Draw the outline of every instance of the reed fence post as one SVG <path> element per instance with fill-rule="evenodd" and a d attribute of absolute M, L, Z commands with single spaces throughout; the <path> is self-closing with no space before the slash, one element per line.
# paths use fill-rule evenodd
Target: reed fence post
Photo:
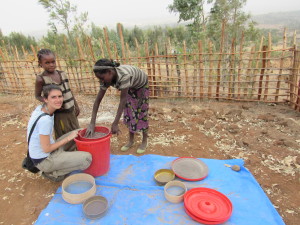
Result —
<path fill-rule="evenodd" d="M 218 61 L 217 78 L 216 95 L 216 99 L 219 100 L 220 81 L 221 79 L 221 69 L 223 54 L 224 37 L 225 27 L 225 21 L 223 21 L 222 26 L 221 42 L 220 47 L 220 52 Z"/>
<path fill-rule="evenodd" d="M 213 42 L 209 41 L 209 69 L 208 76 L 209 74 L 208 85 L 208 97 L 211 98 L 212 96 L 212 86 L 213 80 L 212 82 L 213 74 L 213 56 L 212 43 Z"/>
<path fill-rule="evenodd" d="M 119 22 L 117 25 L 118 29 L 118 31 L 121 43 L 122 55 L 123 61 L 124 59 L 124 64 L 125 64 L 127 63 L 125 51 L 124 39 L 122 30 L 122 26 Z"/>
<path fill-rule="evenodd" d="M 280 86 L 282 77 L 283 68 L 284 62 L 284 58 L 286 46 L 287 39 L 286 34 L 286 28 L 284 28 L 283 39 L 283 49 L 281 53 L 280 65 L 279 74 L 276 86 L 276 92 L 275 101 L 278 102 Z"/>
<path fill-rule="evenodd" d="M 149 53 L 148 42 L 145 42 L 145 53 L 147 64 L 147 69 L 148 77 L 150 78 L 149 81 L 149 82 L 151 93 L 152 98 L 154 96 L 154 92 L 153 79 L 151 71 L 151 66 L 150 62 Z"/>
<path fill-rule="evenodd" d="M 231 49 L 230 60 L 229 67 L 230 65 L 229 72 L 229 76 L 228 93 L 228 98 L 230 99 L 234 93 L 234 85 L 233 81 L 235 68 L 234 69 L 235 55 L 235 38 L 233 38 L 231 44 Z"/>
<path fill-rule="evenodd" d="M 255 46 L 252 46 L 251 50 L 250 48 L 249 56 L 248 65 L 246 73 L 246 83 L 244 89 L 244 98 L 248 98 L 247 97 L 249 93 L 249 85 L 251 81 L 249 80 L 251 79 L 250 76 L 252 64 L 255 50 Z"/>
<path fill-rule="evenodd" d="M 204 77 L 203 60 L 203 52 L 202 41 L 200 40 L 199 39 L 198 44 L 199 58 L 199 62 L 200 80 L 199 85 L 200 99 L 202 99 L 204 95 Z"/>
<path fill-rule="evenodd" d="M 260 75 L 259 82 L 258 95 L 258 99 L 260 102 L 261 98 L 262 89 L 263 77 L 265 72 L 266 66 L 267 47 L 268 48 L 267 46 L 263 46 L 263 52 L 262 63 Z"/>
<path fill-rule="evenodd" d="M 271 59 L 272 45 L 272 37 L 270 32 L 269 31 L 268 38 L 268 49 L 267 56 L 268 60 L 267 58 L 266 68 L 267 66 L 266 70 L 267 72 L 265 78 L 266 76 L 265 84 L 264 97 L 264 101 L 267 101 L 268 93 L 269 79 L 269 75 L 271 63 Z"/>
<path fill-rule="evenodd" d="M 185 92 L 186 96 L 189 96 L 189 80 L 188 75 L 187 60 L 186 44 L 185 40 L 184 42 L 183 40 L 183 47 L 184 59 L 184 63 L 185 79 Z"/>
<path fill-rule="evenodd" d="M 242 35 L 240 43 L 239 56 L 238 73 L 238 99 L 240 99 L 241 93 L 241 76 L 243 64 L 243 52 L 244 36 L 244 32 L 242 32 Z"/>
<path fill-rule="evenodd" d="M 110 47 L 108 33 L 107 34 L 107 29 L 105 28 L 103 28 L 104 32 L 105 40 L 107 51 L 109 55 L 110 59 L 112 59 L 113 58 Z"/>

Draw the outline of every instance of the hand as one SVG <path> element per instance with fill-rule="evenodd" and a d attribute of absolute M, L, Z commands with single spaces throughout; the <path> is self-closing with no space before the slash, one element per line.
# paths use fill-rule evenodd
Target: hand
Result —
<path fill-rule="evenodd" d="M 118 136 L 121 132 L 119 128 L 118 123 L 113 123 L 111 127 L 111 130 L 112 134 L 117 134 Z"/>
<path fill-rule="evenodd" d="M 90 123 L 87 129 L 84 137 L 90 137 L 94 135 L 95 129 L 95 124 L 91 123 Z"/>
<path fill-rule="evenodd" d="M 76 117 L 78 117 L 80 113 L 80 110 L 78 106 L 75 106 L 75 113 Z"/>
<path fill-rule="evenodd" d="M 68 141 L 68 142 L 72 140 L 78 136 L 78 134 L 79 130 L 75 130 L 71 132 L 69 136 L 66 137 Z"/>

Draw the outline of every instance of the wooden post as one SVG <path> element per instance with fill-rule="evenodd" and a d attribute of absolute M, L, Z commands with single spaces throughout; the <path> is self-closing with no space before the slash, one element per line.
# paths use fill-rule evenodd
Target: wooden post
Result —
<path fill-rule="evenodd" d="M 105 58 L 105 54 L 103 46 L 103 42 L 101 38 L 99 38 L 99 43 L 101 54 L 101 58 Z"/>
<path fill-rule="evenodd" d="M 91 39 L 92 38 L 88 37 L 88 44 L 90 52 L 91 57 L 92 55 L 92 60 L 95 62 L 96 61 L 93 49 Z"/>
<path fill-rule="evenodd" d="M 118 30 L 118 31 L 121 43 L 122 53 L 122 57 L 124 61 L 125 65 L 126 63 L 126 57 L 125 50 L 124 39 L 122 30 L 122 26 L 121 23 L 119 23 L 117 24 Z"/>
<path fill-rule="evenodd" d="M 83 74 L 82 71 L 83 73 L 82 68 L 82 62 L 84 59 L 84 57 L 80 42 L 78 38 L 76 38 L 76 42 L 78 50 L 79 58 L 80 56 L 79 65 L 79 70 L 80 68 L 79 77 L 81 78 L 78 78 L 82 81 L 79 83 L 82 83 L 82 87 L 84 92 L 86 91 L 85 87 L 85 83 L 82 74 Z"/>
<path fill-rule="evenodd" d="M 243 64 L 243 50 L 244 36 L 244 32 L 242 32 L 241 43 L 240 41 L 239 57 L 238 73 L 238 99 L 240 99 L 241 91 L 241 76 Z"/>
<path fill-rule="evenodd" d="M 295 110 L 297 105 L 295 103 L 299 100 L 296 98 L 297 94 L 297 90 L 296 92 L 297 86 L 297 79 L 299 75 L 300 57 L 300 51 L 297 51 L 297 49 L 295 45 L 294 48 L 294 53 L 293 68 L 292 68 L 289 80 L 290 88 L 290 101 L 295 108 Z"/>
<path fill-rule="evenodd" d="M 138 65 L 138 67 L 141 67 L 140 56 L 140 48 L 137 40 L 135 37 L 135 43 L 137 55 Z"/>
<path fill-rule="evenodd" d="M 162 75 L 161 70 L 160 59 L 158 58 L 157 57 L 158 71 L 159 85 L 162 85 Z M 159 56 L 158 46 L 156 42 L 155 44 L 155 55 L 158 56 Z M 159 97 L 161 97 L 162 96 L 161 89 L 160 87 L 157 87 L 157 89 Z"/>
<path fill-rule="evenodd" d="M 110 47 L 108 33 L 107 34 L 107 29 L 105 28 L 103 28 L 104 32 L 105 39 L 106 45 L 107 50 L 110 58 L 111 60 L 113 58 L 112 55 Z"/>
<path fill-rule="evenodd" d="M 276 92 L 275 101 L 278 102 L 280 86 L 281 82 L 283 69 L 284 59 L 285 51 L 284 49 L 286 49 L 286 28 L 284 28 L 283 41 L 283 50 L 282 50 L 281 54 L 280 65 L 279 73 L 276 86 Z"/>
<path fill-rule="evenodd" d="M 126 43 L 126 49 L 127 55 L 126 53 L 128 60 L 128 64 L 131 65 L 131 54 L 130 49 L 128 43 Z"/>
<path fill-rule="evenodd" d="M 230 62 L 229 65 L 230 65 L 229 76 L 228 93 L 228 98 L 231 98 L 235 91 L 234 90 L 233 78 L 235 69 L 234 67 L 235 57 L 235 38 L 232 39 L 231 48 Z"/>
<path fill-rule="evenodd" d="M 88 37 L 88 42 L 90 53 L 92 57 L 93 63 L 91 63 L 91 60 L 88 60 L 88 64 L 89 68 L 88 67 L 87 71 L 93 70 L 92 69 L 96 60 L 95 57 L 92 44 L 91 39 L 92 38 Z M 88 74 L 91 76 L 86 76 L 90 78 L 90 82 L 92 82 L 94 90 L 94 93 L 97 93 L 96 83 L 96 79 L 93 73 L 93 72 Z"/>
<path fill-rule="evenodd" d="M 155 64 L 155 60 L 154 53 L 151 55 L 153 55 L 152 60 L 152 79 L 153 83 L 154 97 L 157 98 L 157 88 L 156 77 Z"/>
<path fill-rule="evenodd" d="M 263 37 L 262 35 L 261 39 L 260 44 L 257 55 L 256 59 L 256 63 L 253 75 L 252 85 L 252 89 L 251 90 L 253 91 L 255 87 L 256 82 L 256 78 L 257 76 L 255 75 L 259 73 L 259 65 L 261 54 L 261 53 L 263 50 L 264 35 Z M 251 97 L 253 93 L 252 91 L 251 95 Z"/>
<path fill-rule="evenodd" d="M 296 46 L 297 46 L 297 33 L 295 29 L 293 37 L 293 45 Z"/>
<path fill-rule="evenodd" d="M 248 66 L 246 74 L 246 84 L 244 88 L 244 98 L 247 98 L 247 96 L 249 92 L 248 89 L 249 91 L 250 78 L 251 80 L 250 76 L 252 64 L 253 59 L 255 50 L 255 46 L 253 46 L 250 50 L 250 54 L 248 62 Z"/>
<path fill-rule="evenodd" d="M 272 39 L 271 34 L 269 31 L 268 38 L 268 48 L 267 59 L 268 57 L 267 63 L 267 67 L 266 71 L 267 70 L 265 86 L 264 95 L 264 101 L 267 101 L 268 93 L 269 77 L 269 73 L 271 64 L 271 60 L 270 57 L 271 59 L 272 43 Z"/>
<path fill-rule="evenodd" d="M 189 86 L 188 73 L 187 62 L 186 43 L 187 42 L 183 41 L 183 50 L 184 56 L 183 54 L 184 58 L 184 63 L 185 79 L 185 92 L 186 96 L 189 96 Z"/>
<path fill-rule="evenodd" d="M 267 46 L 263 46 L 263 53 L 262 64 L 261 69 L 259 82 L 258 95 L 258 99 L 260 102 L 261 98 L 262 88 L 263 77 L 265 72 L 266 65 L 266 61 L 267 51 L 266 53 L 267 49 Z"/>
<path fill-rule="evenodd" d="M 213 76 L 212 78 L 213 74 L 213 56 L 212 43 L 213 42 L 209 41 L 209 69 L 208 76 L 209 74 L 208 89 L 208 97 L 210 98 L 212 95 L 212 80 Z"/>
<path fill-rule="evenodd" d="M 220 81 L 221 77 L 221 73 L 222 57 L 223 53 L 224 37 L 225 25 L 225 21 L 223 21 L 222 26 L 222 33 L 221 37 L 220 52 L 218 62 L 217 79 L 216 96 L 217 101 L 219 98 Z"/>
<path fill-rule="evenodd" d="M 151 95 L 153 98 L 154 94 L 154 89 L 152 79 L 151 68 L 149 55 L 148 42 L 145 42 L 145 54 L 147 63 L 147 67 L 148 77 L 150 78 L 149 81 L 149 85 L 151 89 Z"/>
<path fill-rule="evenodd" d="M 202 42 L 200 39 L 198 42 L 199 59 L 199 66 L 200 76 L 199 89 L 200 95 L 200 99 L 202 99 L 204 95 L 204 78 L 203 61 L 203 53 Z"/>

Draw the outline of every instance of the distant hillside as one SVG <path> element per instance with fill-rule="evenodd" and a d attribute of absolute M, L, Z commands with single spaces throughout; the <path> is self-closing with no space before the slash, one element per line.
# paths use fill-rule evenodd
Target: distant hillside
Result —
<path fill-rule="evenodd" d="M 293 29 L 300 30 L 300 11 L 290 11 L 288 12 L 281 12 L 271 13 L 259 15 L 252 16 L 253 20 L 258 23 L 258 27 L 263 28 L 270 28 L 279 29 L 283 27 L 287 27 L 289 29 Z"/>

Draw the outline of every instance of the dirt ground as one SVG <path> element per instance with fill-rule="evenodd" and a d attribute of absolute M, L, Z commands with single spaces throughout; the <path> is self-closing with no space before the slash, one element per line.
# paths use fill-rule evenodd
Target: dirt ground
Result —
<path fill-rule="evenodd" d="M 287 225 L 300 224 L 300 135 L 300 113 L 293 110 L 287 105 L 281 105 L 257 103 L 241 103 L 231 102 L 172 100 L 164 101 L 152 100 L 150 107 L 150 129 L 149 146 L 146 154 L 155 154 L 171 156 L 190 156 L 202 158 L 224 159 L 241 158 L 245 160 L 245 167 L 251 171 L 282 217 Z M 38 103 L 33 98 L 19 95 L 0 95 L 0 114 L 1 130 L 0 155 L 1 159 L 0 176 L 0 224 L 11 225 L 24 225 L 33 224 L 42 210 L 46 207 L 51 198 L 61 183 L 53 183 L 45 179 L 38 174 L 32 174 L 23 170 L 20 165 L 27 148 L 26 139 L 26 127 L 30 114 Z M 109 125 L 114 118 L 118 100 L 112 97 L 106 97 L 99 111 L 98 124 Z M 82 128 L 88 125 L 94 98 L 90 96 L 76 96 L 81 108 L 81 113 L 79 120 Z M 118 150 L 126 142 L 127 134 L 126 127 L 121 125 L 122 134 L 112 138 L 111 154 L 124 154 Z M 140 136 L 135 146 L 126 153 L 135 155 Z"/>

